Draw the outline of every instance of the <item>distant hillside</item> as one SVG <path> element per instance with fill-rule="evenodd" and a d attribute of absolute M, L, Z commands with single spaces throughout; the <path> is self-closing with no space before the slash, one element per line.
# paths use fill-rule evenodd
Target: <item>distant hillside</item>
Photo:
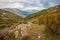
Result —
<path fill-rule="evenodd" d="M 27 19 L 34 18 L 41 15 L 51 13 L 56 12 L 60 12 L 60 5 L 56 5 L 58 6 L 51 7 L 47 9 L 42 10 L 38 12 L 32 14 L 26 17 Z"/>
<path fill-rule="evenodd" d="M 47 37 L 46 40 L 60 40 L 60 5 L 53 7 L 51 7 L 47 9 L 42 10 L 34 14 L 31 14 L 31 15 L 27 17 L 28 21 L 33 22 L 33 23 L 41 25 L 41 24 L 46 25 L 45 31 L 47 36 L 45 37 Z"/>
<path fill-rule="evenodd" d="M 34 13 L 38 11 L 39 10 L 22 10 L 18 8 L 3 8 L 4 10 L 17 14 L 23 17 L 25 17 L 31 14 L 32 13 Z"/>
<path fill-rule="evenodd" d="M 56 35 L 60 35 L 60 5 L 53 7 L 51 7 L 47 9 L 42 10 L 34 14 L 32 14 L 26 18 L 30 19 L 28 20 L 31 22 L 39 24 L 43 24 L 46 25 L 50 32 L 51 30 L 53 34 L 53 32 L 56 33 L 58 34 Z"/>
<path fill-rule="evenodd" d="M 26 16 L 26 12 L 27 14 L 28 12 L 20 10 L 21 9 L 13 8 L 7 8 L 3 9 L 5 10 L 18 15 L 22 17 L 25 17 Z"/>
<path fill-rule="evenodd" d="M 10 12 L 0 9 L 0 28 L 4 28 L 9 27 L 13 25 L 18 23 L 18 21 L 22 21 L 23 18 L 22 17 Z"/>

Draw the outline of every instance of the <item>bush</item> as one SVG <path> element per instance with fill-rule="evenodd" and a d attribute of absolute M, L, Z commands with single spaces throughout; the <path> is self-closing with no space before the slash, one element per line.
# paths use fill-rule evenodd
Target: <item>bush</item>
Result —
<path fill-rule="evenodd" d="M 31 37 L 29 36 L 23 36 L 21 40 L 31 40 Z"/>

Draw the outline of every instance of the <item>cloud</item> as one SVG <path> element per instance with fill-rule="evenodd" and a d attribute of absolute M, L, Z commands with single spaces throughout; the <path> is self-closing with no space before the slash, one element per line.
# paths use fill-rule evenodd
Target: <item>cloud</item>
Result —
<path fill-rule="evenodd" d="M 43 7 L 47 8 L 52 6 L 55 6 L 60 4 L 60 0 L 43 0 L 39 1 L 45 6 Z"/>
<path fill-rule="evenodd" d="M 56 3 L 49 2 L 49 7 L 57 5 Z"/>
<path fill-rule="evenodd" d="M 0 8 L 18 8 L 22 10 L 42 10 L 42 9 L 50 7 L 58 4 L 60 2 L 57 0 L 12 0 L 14 1 L 10 0 L 0 0 Z"/>
<path fill-rule="evenodd" d="M 18 2 L 23 0 L 0 0 L 0 2 Z"/>
<path fill-rule="evenodd" d="M 18 7 L 23 8 L 24 6 L 22 4 L 18 3 L 0 3 L 0 8 L 20 8 Z"/>
<path fill-rule="evenodd" d="M 44 8 L 43 6 L 44 5 L 40 3 L 39 0 L 38 1 L 34 0 L 17 0 L 19 1 L 15 0 L 11 1 L 13 0 L 1 0 L 0 3 L 0 8 L 18 8 L 22 10 L 40 10 Z"/>
<path fill-rule="evenodd" d="M 21 10 L 38 10 L 45 9 L 43 7 L 39 8 L 41 7 L 26 7 Z"/>

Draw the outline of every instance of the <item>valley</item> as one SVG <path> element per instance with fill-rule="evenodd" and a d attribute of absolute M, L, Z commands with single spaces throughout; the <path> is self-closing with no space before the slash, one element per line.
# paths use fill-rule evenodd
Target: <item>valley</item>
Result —
<path fill-rule="evenodd" d="M 42 10 L 30 15 L 29 15 L 25 18 L 22 17 L 8 11 L 7 11 L 0 9 L 0 39 L 3 40 L 60 40 L 60 5 L 56 5 L 58 6 L 51 7 L 47 9 Z"/>

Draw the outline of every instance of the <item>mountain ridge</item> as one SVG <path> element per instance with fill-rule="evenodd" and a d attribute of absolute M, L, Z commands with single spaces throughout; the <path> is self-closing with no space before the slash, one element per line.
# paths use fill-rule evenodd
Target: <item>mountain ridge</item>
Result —
<path fill-rule="evenodd" d="M 34 18 L 36 18 L 39 17 L 40 15 L 50 14 L 50 13 L 54 13 L 55 12 L 55 13 L 60 13 L 60 5 L 57 6 L 51 7 L 47 9 L 45 9 L 35 13 L 35 14 L 33 14 L 33 15 L 31 14 L 32 16 L 29 15 L 29 16 L 28 16 L 24 18 L 22 17 L 10 12 L 2 9 L 0 9 L 0 15 L 1 16 L 0 19 L 1 19 L 1 21 L 4 22 L 2 21 L 3 19 L 2 19 L 2 16 L 3 16 L 3 18 L 5 18 L 5 16 L 1 15 L 1 13 L 7 13 L 7 14 L 10 14 L 10 16 L 9 15 L 6 15 L 6 17 L 8 17 L 8 19 L 6 19 L 6 21 L 9 20 L 9 18 L 14 21 L 14 20 L 21 20 L 21 19 L 25 21 L 26 20 L 27 22 L 29 19 L 30 21 L 36 20 Z M 12 16 L 12 15 L 15 15 L 15 16 Z M 12 16 L 12 18 L 10 18 Z M 51 11 L 49 12 L 49 11 Z M 16 18 L 15 17 L 16 16 Z M 48 11 L 47 10 L 48 10 Z M 10 13 L 11 13 L 11 14 Z M 5 14 L 4 14 L 5 15 Z M 9 16 L 9 17 L 8 16 Z M 5 20 L 5 19 L 4 20 Z"/>
<path fill-rule="evenodd" d="M 24 11 L 26 10 L 21 10 L 17 8 L 5 8 L 2 10 L 4 10 L 17 14 L 25 18 L 26 17 L 32 13 L 39 11 L 37 10 L 28 10 Z"/>
<path fill-rule="evenodd" d="M 17 15 L 8 11 L 7 11 L 0 9 L 0 28 L 10 27 L 11 26 L 18 23 L 18 21 L 22 21 L 23 19 L 23 17 Z"/>
<path fill-rule="evenodd" d="M 60 12 L 60 5 L 55 6 L 51 7 L 50 7 L 46 9 L 44 9 L 35 13 L 31 14 L 26 17 L 28 19 L 36 17 L 44 14 L 48 14 L 50 12 L 51 13 L 56 12 Z"/>

